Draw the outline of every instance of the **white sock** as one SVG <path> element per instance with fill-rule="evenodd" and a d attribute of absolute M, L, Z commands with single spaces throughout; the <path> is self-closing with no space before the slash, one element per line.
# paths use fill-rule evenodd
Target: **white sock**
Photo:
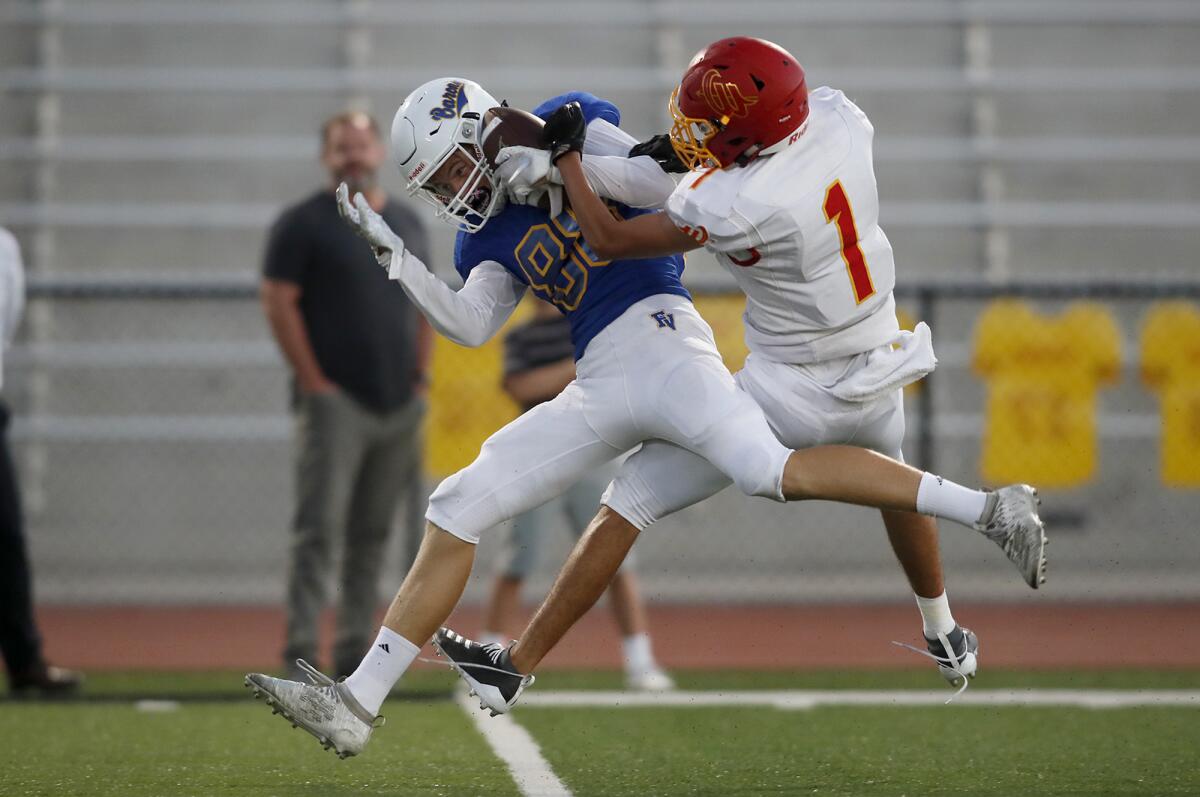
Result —
<path fill-rule="evenodd" d="M 987 502 L 987 492 L 966 488 L 940 476 L 926 472 L 922 476 L 918 491 L 916 502 L 917 511 L 922 514 L 949 519 L 964 525 L 971 526 L 980 520 Z"/>
<path fill-rule="evenodd" d="M 506 635 L 501 632 L 486 630 L 482 632 L 478 641 L 483 645 L 498 644 L 506 648 L 512 640 Z"/>
<path fill-rule="evenodd" d="M 625 668 L 628 673 L 645 673 L 656 669 L 657 665 L 652 652 L 650 638 L 645 632 L 626 637 L 622 640 Z"/>
<path fill-rule="evenodd" d="M 345 683 L 354 697 L 371 714 L 376 715 L 394 685 L 418 656 L 421 648 L 386 627 L 381 627 L 375 642 L 354 673 L 347 677 Z"/>
<path fill-rule="evenodd" d="M 944 592 L 935 598 L 925 598 L 918 595 L 914 595 L 922 616 L 924 636 L 928 639 L 935 639 L 939 633 L 948 634 L 957 625 L 951 613 L 946 593 Z"/>

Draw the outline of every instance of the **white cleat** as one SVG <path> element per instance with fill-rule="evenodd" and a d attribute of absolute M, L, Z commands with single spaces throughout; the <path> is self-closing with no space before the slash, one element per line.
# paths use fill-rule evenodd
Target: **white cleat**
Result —
<path fill-rule="evenodd" d="M 342 682 L 336 682 L 301 659 L 297 663 L 313 683 L 309 684 L 274 677 L 259 673 L 250 673 L 245 678 L 245 685 L 252 689 L 256 699 L 263 696 L 274 714 L 280 714 L 295 727 L 302 728 L 316 738 L 325 749 L 334 751 L 342 759 L 361 753 L 375 728 L 383 725 L 383 717 L 374 717 L 362 707 Z"/>
<path fill-rule="evenodd" d="M 1016 566 L 1029 586 L 1035 589 L 1046 582 L 1046 566 L 1045 548 L 1047 544 L 1044 525 L 1036 512 L 1040 502 L 1036 489 L 1027 485 L 1020 484 L 1003 487 L 989 494 L 984 515 L 986 519 L 976 523 L 974 527 L 1002 548 L 1007 556 Z"/>
<path fill-rule="evenodd" d="M 627 673 L 625 681 L 626 687 L 629 691 L 644 692 L 665 692 L 675 689 L 675 684 L 672 678 L 663 670 L 655 668 L 644 671 Z"/>

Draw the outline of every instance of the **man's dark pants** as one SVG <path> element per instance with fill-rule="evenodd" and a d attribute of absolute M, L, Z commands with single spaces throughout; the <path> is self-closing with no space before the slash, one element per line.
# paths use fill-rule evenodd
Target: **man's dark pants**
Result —
<path fill-rule="evenodd" d="M 410 507 L 420 508 L 421 427 L 426 401 L 416 398 L 388 414 L 372 413 L 344 392 L 301 396 L 297 410 L 296 506 L 287 587 L 287 636 L 284 665 L 291 669 L 295 658 L 316 659 L 318 617 L 327 600 L 326 590 L 336 542 L 340 539 L 343 551 L 338 590 L 337 628 L 334 643 L 334 671 L 341 676 L 353 671 L 376 633 L 374 614 L 379 602 L 378 590 L 384 553 L 399 499 L 403 496 Z M 411 524 L 414 512 L 405 513 Z M 419 536 L 420 528 L 408 531 Z"/>
<path fill-rule="evenodd" d="M 41 642 L 35 623 L 33 612 L 31 575 L 24 536 L 18 484 L 15 470 L 8 444 L 10 413 L 7 405 L 0 401 L 0 646 L 10 678 L 15 674 L 27 673 L 41 664 Z"/>

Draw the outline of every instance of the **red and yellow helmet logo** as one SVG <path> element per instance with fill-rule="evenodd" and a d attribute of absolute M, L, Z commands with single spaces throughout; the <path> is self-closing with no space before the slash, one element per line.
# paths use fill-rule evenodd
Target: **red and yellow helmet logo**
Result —
<path fill-rule="evenodd" d="M 697 93 L 712 110 L 718 114 L 730 117 L 746 117 L 749 107 L 757 103 L 759 97 L 755 96 L 746 97 L 736 83 L 727 81 L 722 81 L 720 72 L 716 69 L 710 69 L 703 75 L 701 87 Z"/>

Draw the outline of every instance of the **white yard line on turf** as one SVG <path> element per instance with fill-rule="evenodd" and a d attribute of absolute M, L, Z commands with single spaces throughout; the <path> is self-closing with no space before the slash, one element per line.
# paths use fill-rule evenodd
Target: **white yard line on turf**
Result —
<path fill-rule="evenodd" d="M 751 691 L 680 691 L 653 693 L 594 691 L 526 692 L 521 701 L 521 706 L 560 707 L 694 707 L 717 706 L 767 706 L 787 710 L 801 710 L 824 706 L 920 706 L 945 704 L 952 691 L 888 690 L 817 690 Z M 1149 706 L 1175 706 L 1200 708 L 1200 690 L 1121 690 L 1021 689 L 999 690 L 969 689 L 953 701 L 952 705 L 979 706 L 1066 706 L 1098 709 Z"/>
<path fill-rule="evenodd" d="M 572 792 L 556 775 L 542 754 L 538 745 L 528 732 L 507 715 L 492 716 L 479 708 L 478 704 L 464 693 L 459 693 L 455 699 L 471 718 L 494 752 L 507 766 L 518 789 L 524 797 L 572 797 Z"/>

